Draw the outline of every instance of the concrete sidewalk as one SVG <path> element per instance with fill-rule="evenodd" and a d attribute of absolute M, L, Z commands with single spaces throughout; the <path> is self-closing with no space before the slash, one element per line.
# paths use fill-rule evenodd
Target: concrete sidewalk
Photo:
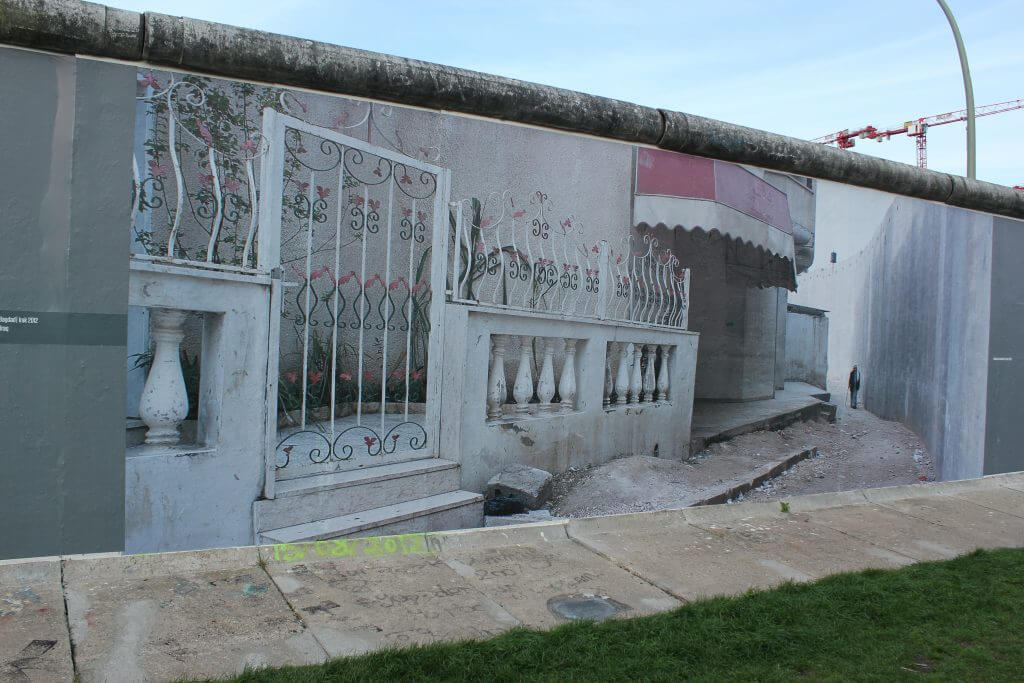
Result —
<path fill-rule="evenodd" d="M 834 422 L 835 408 L 818 397 L 829 395 L 819 388 L 800 382 L 785 382 L 785 390 L 776 390 L 774 398 L 747 402 L 727 402 L 696 400 L 693 407 L 690 446 L 691 454 L 701 451 L 707 444 L 732 438 L 750 432 L 768 429 L 778 429 L 797 421 L 813 419 L 822 415 L 830 416 Z"/>
<path fill-rule="evenodd" d="M 790 580 L 809 581 L 833 573 L 953 557 L 977 548 L 1024 547 L 1024 472 L 975 480 L 794 497 L 786 514 L 777 503 L 747 503 L 467 531 L 139 556 L 99 555 L 0 562 L 0 681 L 71 681 L 76 673 L 82 681 L 129 681 L 228 676 L 250 666 L 310 663 L 390 645 L 493 636 L 515 625 L 550 627 L 574 616 L 634 616 L 668 609 L 703 596 L 737 593 Z"/>

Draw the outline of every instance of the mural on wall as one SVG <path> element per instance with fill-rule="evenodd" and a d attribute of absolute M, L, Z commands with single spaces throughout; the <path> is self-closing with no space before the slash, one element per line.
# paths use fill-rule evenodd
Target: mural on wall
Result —
<path fill-rule="evenodd" d="M 754 171 L 729 164 L 569 134 L 429 111 L 186 74 L 139 70 L 137 80 L 139 142 L 134 157 L 132 234 L 138 258 L 171 259 L 244 273 L 283 269 L 277 410 L 281 437 L 276 460 L 279 469 L 358 466 L 357 460 L 425 449 L 431 427 L 425 420 L 431 385 L 430 339 L 438 300 L 654 326 L 687 329 L 690 308 L 688 260 L 670 233 L 680 228 L 730 236 L 732 270 L 757 272 L 744 280 L 762 286 L 788 286 L 793 280 L 793 240 L 786 195 Z M 269 139 L 263 128 L 269 111 L 286 121 L 279 139 Z M 540 374 L 537 352 L 532 353 L 532 376 Z M 273 238 L 260 232 L 272 224 Z"/>

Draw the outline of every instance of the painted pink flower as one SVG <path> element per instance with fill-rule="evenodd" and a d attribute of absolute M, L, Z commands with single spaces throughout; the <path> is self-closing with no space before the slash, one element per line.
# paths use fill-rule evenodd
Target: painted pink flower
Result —
<path fill-rule="evenodd" d="M 426 213 L 422 211 L 417 211 L 416 216 L 417 214 L 417 220 L 423 223 L 426 219 Z"/>
<path fill-rule="evenodd" d="M 482 228 L 487 227 L 491 224 L 493 220 L 493 216 L 487 216 L 481 221 L 480 226 Z"/>
<path fill-rule="evenodd" d="M 342 276 L 338 280 L 338 285 L 343 285 L 348 283 L 353 277 L 359 284 L 359 277 L 354 271 L 350 271 L 350 273 Z"/>
<path fill-rule="evenodd" d="M 410 372 L 410 377 L 414 380 L 418 380 L 422 378 L 424 373 L 422 369 L 417 369 Z"/>
<path fill-rule="evenodd" d="M 400 435 L 398 434 L 392 434 L 391 437 L 393 443 L 397 442 L 397 439 L 398 441 Z"/>
<path fill-rule="evenodd" d="M 517 250 L 517 255 L 519 259 L 520 260 L 524 262 L 528 262 L 529 258 L 524 252 Z"/>
<path fill-rule="evenodd" d="M 566 263 L 562 263 L 564 272 L 569 272 L 570 268 L 570 264 Z"/>
<path fill-rule="evenodd" d="M 572 222 L 571 218 L 566 218 L 565 220 L 561 222 L 562 227 L 564 228 L 568 228 L 572 227 Z"/>
<path fill-rule="evenodd" d="M 402 283 L 405 283 L 405 279 L 401 277 L 390 283 L 389 287 L 389 291 L 397 290 Z"/>
<path fill-rule="evenodd" d="M 159 92 L 162 88 L 152 72 L 147 72 L 137 79 L 140 86 L 145 87 L 152 87 L 153 91 Z"/>
<path fill-rule="evenodd" d="M 319 185 L 317 185 L 316 190 L 320 200 L 326 200 L 330 193 L 330 189 Z"/>
<path fill-rule="evenodd" d="M 208 144 L 212 146 L 213 142 L 213 138 L 211 133 L 207 126 L 203 123 L 201 121 L 198 125 L 199 136 Z"/>
<path fill-rule="evenodd" d="M 374 211 L 378 211 L 381 205 L 380 200 L 369 199 L 369 205 L 370 209 Z"/>
<path fill-rule="evenodd" d="M 372 382 L 375 378 L 375 374 L 371 371 L 363 371 L 363 381 L 368 382 Z"/>
<path fill-rule="evenodd" d="M 519 218 L 525 215 L 526 211 L 521 209 L 516 211 L 512 214 L 514 219 L 515 218 Z"/>
<path fill-rule="evenodd" d="M 491 255 L 497 255 L 501 252 L 500 251 L 499 247 L 495 246 L 496 247 L 493 247 L 491 251 Z"/>
<path fill-rule="evenodd" d="M 340 372 L 338 378 L 342 381 L 351 381 L 352 379 L 352 374 L 348 372 Z"/>
<path fill-rule="evenodd" d="M 365 443 L 368 448 L 373 448 L 376 442 L 376 438 L 374 437 L 367 436 L 363 438 Z"/>
<path fill-rule="evenodd" d="M 364 202 L 364 198 L 360 195 L 354 194 L 350 196 L 350 201 L 358 206 L 362 206 Z"/>
<path fill-rule="evenodd" d="M 319 382 L 323 377 L 323 373 L 319 371 L 313 371 L 309 373 L 309 381 L 311 384 L 315 384 Z"/>
<path fill-rule="evenodd" d="M 484 253 L 485 249 L 483 243 L 477 243 L 475 247 L 475 251 L 480 254 Z"/>
<path fill-rule="evenodd" d="M 630 281 L 628 277 L 627 276 L 623 276 L 622 279 L 623 284 L 629 284 Z"/>
<path fill-rule="evenodd" d="M 422 291 L 427 288 L 427 284 L 423 282 L 419 282 L 413 286 L 412 291 L 414 294 Z"/>
<path fill-rule="evenodd" d="M 616 257 L 616 264 L 621 264 L 623 260 L 622 256 L 620 255 Z"/>
<path fill-rule="evenodd" d="M 337 129 L 342 128 L 348 122 L 349 118 L 349 112 L 343 112 L 339 114 L 332 120 L 331 127 Z"/>
<path fill-rule="evenodd" d="M 297 383 L 298 375 L 296 371 L 291 371 L 286 373 L 285 374 L 285 378 L 288 382 L 293 383 Z"/>
<path fill-rule="evenodd" d="M 379 282 L 384 287 L 384 282 L 379 274 L 374 274 L 371 278 L 367 280 L 365 284 L 365 288 L 371 287 L 375 282 Z"/>
<path fill-rule="evenodd" d="M 201 173 L 199 176 L 202 184 L 208 188 L 212 188 L 214 180 L 213 174 L 205 174 Z"/>
<path fill-rule="evenodd" d="M 317 279 L 323 275 L 329 273 L 329 269 L 326 265 L 311 272 L 310 277 L 311 281 Z"/>
<path fill-rule="evenodd" d="M 225 187 L 229 192 L 234 193 L 238 191 L 241 186 L 241 182 L 234 178 L 228 178 L 225 182 Z"/>
<path fill-rule="evenodd" d="M 405 375 L 404 371 L 401 369 L 396 369 L 392 374 L 392 378 L 395 379 L 403 379 Z"/>
<path fill-rule="evenodd" d="M 403 216 L 407 218 L 411 216 L 412 212 L 411 208 L 404 207 L 403 206 L 402 211 Z"/>
<path fill-rule="evenodd" d="M 294 181 L 300 193 L 305 193 L 309 187 L 309 182 L 304 182 Z"/>
<path fill-rule="evenodd" d="M 404 184 L 412 184 L 412 180 L 410 176 L 407 174 L 403 174 L 401 178 L 400 177 L 400 182 Z"/>
<path fill-rule="evenodd" d="M 150 160 L 148 163 L 150 174 L 155 178 L 162 178 L 166 175 L 167 171 L 166 167 L 160 164 L 155 160 Z"/>
<path fill-rule="evenodd" d="M 258 150 L 258 144 L 255 140 L 250 138 L 245 140 L 240 146 L 240 151 L 251 154 L 255 154 Z"/>
<path fill-rule="evenodd" d="M 600 253 L 600 249 L 598 245 L 596 244 L 592 246 L 591 250 L 594 254 L 598 254 Z"/>

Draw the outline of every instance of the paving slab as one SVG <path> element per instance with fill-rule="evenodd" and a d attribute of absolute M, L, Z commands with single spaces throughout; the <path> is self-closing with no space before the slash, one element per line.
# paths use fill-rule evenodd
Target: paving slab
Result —
<path fill-rule="evenodd" d="M 64 574 L 69 619 L 78 672 L 82 681 L 169 681 L 189 677 L 223 677 L 240 673 L 246 668 L 324 662 L 327 654 L 292 611 L 260 565 L 255 547 L 184 553 L 97 558 L 66 559 Z"/>
<path fill-rule="evenodd" d="M 283 552 L 276 546 L 261 547 L 259 551 L 274 582 L 331 657 L 357 654 L 388 646 L 403 646 L 429 642 L 491 637 L 521 623 L 491 598 L 477 590 L 469 580 L 447 565 L 441 557 L 433 534 L 406 534 L 399 536 L 341 539 L 289 545 Z"/>
<path fill-rule="evenodd" d="M 438 534 L 441 547 L 440 556 L 445 563 L 523 623 L 535 627 L 552 627 L 567 620 L 557 608 L 561 602 L 602 600 L 616 607 L 607 616 L 626 617 L 643 615 L 678 607 L 681 603 L 663 591 L 640 579 L 569 538 L 563 522 L 515 527 L 500 527 L 481 531 Z"/>
<path fill-rule="evenodd" d="M 957 496 L 944 495 L 920 496 L 909 498 L 891 497 L 885 490 L 865 492 L 870 500 L 903 513 L 952 530 L 959 534 L 969 538 L 980 548 L 1019 547 L 1024 545 L 1024 520 L 1017 516 L 986 507 Z"/>
<path fill-rule="evenodd" d="M 824 509 L 809 513 L 811 523 L 823 525 L 868 543 L 923 561 L 949 559 L 982 547 L 968 534 L 948 525 L 926 521 L 919 517 L 906 514 L 890 507 L 874 504 Z"/>
<path fill-rule="evenodd" d="M 51 681 L 72 680 L 74 675 L 61 581 L 61 569 L 59 557 L 41 560 L 0 561 L 0 681 Z"/>
<path fill-rule="evenodd" d="M 815 579 L 838 573 L 874 568 L 892 569 L 910 564 L 914 561 L 911 557 L 854 538 L 826 526 L 812 523 L 808 513 L 791 513 L 724 522 L 702 523 L 697 526 L 746 550 L 767 555 L 793 569 Z"/>
<path fill-rule="evenodd" d="M 711 596 L 739 594 L 751 588 L 768 588 L 788 580 L 805 581 L 813 577 L 764 552 L 750 550 L 688 522 L 682 510 L 613 517 L 588 518 L 568 521 L 567 533 L 585 546 L 610 559 L 620 566 L 680 599 L 693 600 Z"/>
<path fill-rule="evenodd" d="M 995 487 L 984 489 L 970 489 L 950 491 L 945 495 L 951 495 L 994 510 L 1013 515 L 1020 518 L 1024 518 L 1024 491 L 1020 491 L 1006 487 Z"/>

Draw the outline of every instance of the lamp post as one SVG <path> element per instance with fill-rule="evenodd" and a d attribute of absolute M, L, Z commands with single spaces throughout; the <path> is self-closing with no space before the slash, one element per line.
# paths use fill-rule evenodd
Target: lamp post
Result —
<path fill-rule="evenodd" d="M 951 27 L 954 37 L 960 61 L 964 83 L 967 114 L 967 178 L 976 179 L 976 159 L 975 112 L 973 91 L 968 62 L 964 45 L 959 29 L 951 11 L 944 0 L 937 0 Z"/>

